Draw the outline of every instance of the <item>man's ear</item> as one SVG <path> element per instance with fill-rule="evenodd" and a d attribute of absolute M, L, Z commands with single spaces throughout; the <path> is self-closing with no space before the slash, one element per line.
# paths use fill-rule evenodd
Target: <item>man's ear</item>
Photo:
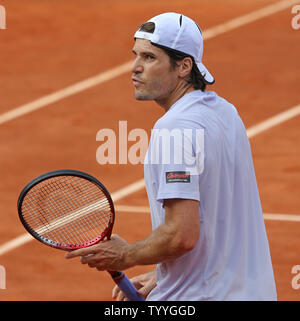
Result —
<path fill-rule="evenodd" d="M 185 57 L 185 58 L 178 62 L 179 66 L 178 72 L 180 77 L 183 78 L 187 77 L 190 73 L 192 69 L 193 65 L 193 61 L 192 58 L 188 57 Z"/>

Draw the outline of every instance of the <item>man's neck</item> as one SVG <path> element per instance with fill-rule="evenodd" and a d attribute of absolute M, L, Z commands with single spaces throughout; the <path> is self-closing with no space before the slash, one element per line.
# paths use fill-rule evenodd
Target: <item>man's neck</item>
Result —
<path fill-rule="evenodd" d="M 181 98 L 186 94 L 191 92 L 195 90 L 191 84 L 186 84 L 188 83 L 184 82 L 178 84 L 168 97 L 160 99 L 155 100 L 157 104 L 163 108 L 167 112 L 173 104 Z"/>

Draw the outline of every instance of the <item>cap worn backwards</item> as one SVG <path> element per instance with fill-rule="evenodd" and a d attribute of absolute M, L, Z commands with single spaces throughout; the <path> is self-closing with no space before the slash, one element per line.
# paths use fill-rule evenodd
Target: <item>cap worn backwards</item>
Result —
<path fill-rule="evenodd" d="M 193 20 L 181 14 L 171 12 L 158 15 L 147 21 L 155 23 L 155 29 L 153 33 L 151 33 L 139 30 L 135 33 L 134 38 L 138 38 L 150 40 L 154 44 L 160 45 L 189 55 L 193 57 L 198 68 L 205 80 L 207 84 L 214 84 L 214 78 L 203 64 L 202 62 L 203 50 L 203 41 L 201 29 L 199 27 Z"/>

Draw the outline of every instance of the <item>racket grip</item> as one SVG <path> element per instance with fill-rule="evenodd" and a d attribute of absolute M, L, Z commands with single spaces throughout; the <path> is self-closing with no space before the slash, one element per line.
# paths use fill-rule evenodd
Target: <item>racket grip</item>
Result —
<path fill-rule="evenodd" d="M 114 272 L 116 273 L 111 273 L 111 275 L 114 281 L 125 295 L 130 301 L 145 301 L 145 298 L 139 294 L 137 290 L 128 278 L 124 273 L 125 272 Z"/>

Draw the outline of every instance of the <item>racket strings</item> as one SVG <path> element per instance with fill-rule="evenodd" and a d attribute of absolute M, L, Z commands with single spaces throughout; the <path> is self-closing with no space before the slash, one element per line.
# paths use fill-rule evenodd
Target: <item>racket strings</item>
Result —
<path fill-rule="evenodd" d="M 29 227 L 38 234 L 57 243 L 72 244 L 80 244 L 88 242 L 102 234 L 108 227 L 112 219 L 112 211 L 111 206 L 104 192 L 95 184 L 82 178 L 73 176 L 58 176 L 49 179 L 38 184 L 27 193 L 22 204 L 22 210 L 24 219 Z"/>
<path fill-rule="evenodd" d="M 76 197 L 70 197 L 70 193 L 65 193 L 64 189 L 59 186 L 55 186 L 59 190 L 54 190 L 49 192 L 49 188 L 46 189 L 39 185 L 38 196 L 36 191 L 32 191 L 27 194 L 28 209 L 37 210 L 41 214 L 37 218 L 42 218 L 46 221 L 41 223 L 43 224 L 46 223 L 53 218 L 57 216 L 57 207 L 61 211 L 66 211 L 70 212 L 72 209 L 76 210 L 82 206 L 85 206 L 90 203 L 93 203 L 97 195 L 92 194 L 88 195 L 82 195 L 82 193 L 77 193 Z M 81 204 L 76 201 L 81 197 Z M 86 191 L 87 186 L 83 185 L 83 187 Z M 26 202 L 23 202 L 23 206 L 26 207 Z M 60 196 L 63 200 L 58 200 Z M 46 202 L 47 200 L 47 204 L 40 204 Z"/>
<path fill-rule="evenodd" d="M 102 224 L 107 222 L 103 222 L 104 218 L 103 213 L 104 206 L 101 204 L 102 211 L 101 216 L 97 215 L 97 212 L 91 210 L 91 208 L 86 206 L 83 209 L 82 207 L 78 210 L 74 211 L 74 205 L 71 209 L 67 209 L 70 204 L 66 204 L 68 205 L 60 208 L 64 210 L 68 210 L 68 214 L 67 216 L 63 215 L 62 217 L 58 218 L 49 216 L 46 220 L 42 220 L 43 225 L 36 230 L 38 234 L 46 236 L 52 239 L 57 236 L 65 241 L 70 241 L 74 243 L 80 243 L 84 242 L 87 238 L 91 239 L 94 235 L 90 233 L 93 229 L 98 236 L 102 231 L 95 229 L 95 220 L 99 217 Z M 76 235 L 70 232 L 70 224 L 72 220 L 72 228 L 76 231 Z M 45 215 L 42 211 L 41 217 L 45 218 Z M 47 211 L 46 215 L 49 215 L 49 211 Z M 52 212 L 54 207 L 51 207 Z M 84 220 L 82 219 L 84 214 Z M 49 231 L 48 235 L 44 235 L 48 233 Z M 94 209 L 97 210 L 97 207 Z M 82 234 L 86 233 L 86 235 Z M 74 240 L 74 236 L 76 237 Z"/>

